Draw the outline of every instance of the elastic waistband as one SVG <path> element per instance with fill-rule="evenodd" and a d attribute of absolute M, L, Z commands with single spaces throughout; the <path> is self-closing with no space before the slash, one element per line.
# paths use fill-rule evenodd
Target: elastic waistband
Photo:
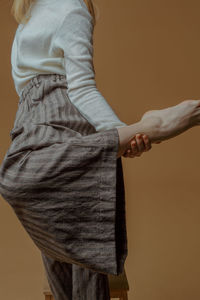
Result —
<path fill-rule="evenodd" d="M 25 98 L 27 94 L 33 86 L 39 87 L 41 82 L 41 81 L 48 80 L 52 80 L 56 82 L 57 81 L 64 80 L 62 79 L 66 80 L 66 75 L 53 73 L 48 73 L 50 74 L 38 74 L 30 79 L 30 80 L 25 86 L 22 90 L 20 96 L 20 102 Z"/>

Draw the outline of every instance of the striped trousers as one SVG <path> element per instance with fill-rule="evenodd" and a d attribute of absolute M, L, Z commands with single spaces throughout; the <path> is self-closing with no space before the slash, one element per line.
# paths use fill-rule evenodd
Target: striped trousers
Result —
<path fill-rule="evenodd" d="M 0 194 L 11 206 L 22 225 L 41 253 L 50 288 L 55 300 L 110 300 L 108 280 L 108 274 L 117 275 L 122 273 L 127 255 L 127 237 L 125 213 L 125 196 L 123 172 L 121 157 L 117 158 L 119 143 L 119 137 L 117 128 L 109 129 L 98 133 L 70 100 L 67 91 L 67 83 L 65 75 L 55 74 L 38 74 L 30 80 L 24 88 L 20 97 L 13 128 L 10 132 L 11 142 L 0 167 Z"/>

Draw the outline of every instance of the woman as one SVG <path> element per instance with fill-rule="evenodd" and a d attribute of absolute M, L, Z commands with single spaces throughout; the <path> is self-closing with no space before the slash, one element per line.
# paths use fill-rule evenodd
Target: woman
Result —
<path fill-rule="evenodd" d="M 92 40 L 95 21 L 94 10 L 91 1 L 77 0 L 15 0 L 12 12 L 19 24 L 14 38 L 11 57 L 13 78 L 19 98 L 19 102 L 14 125 L 10 133 L 12 141 L 0 169 L 0 193 L 11 206 L 25 229 L 41 252 L 50 287 L 55 300 L 105 300 L 110 298 L 107 274 L 119 275 L 122 271 L 127 254 L 127 240 L 125 216 L 125 196 L 121 156 L 134 157 L 150 149 L 152 143 L 157 143 L 175 136 L 200 123 L 200 100 L 188 100 L 167 109 L 150 111 L 144 114 L 141 120 L 134 124 L 128 125 L 120 121 L 96 87 L 93 64 L 93 49 Z M 142 140 L 137 139 L 140 133 Z"/>

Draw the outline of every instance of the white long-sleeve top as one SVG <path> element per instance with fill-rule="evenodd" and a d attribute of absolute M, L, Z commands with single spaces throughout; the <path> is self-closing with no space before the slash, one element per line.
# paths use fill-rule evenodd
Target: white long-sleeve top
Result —
<path fill-rule="evenodd" d="M 94 26 L 92 22 L 92 17 L 88 10 L 84 0 L 36 0 L 31 9 L 31 17 L 27 24 L 19 24 L 15 34 L 12 46 L 11 55 L 12 75 L 16 91 L 20 98 L 23 89 L 30 79 L 38 74 L 54 73 L 66 75 L 68 89 L 66 90 L 70 100 L 93 126 L 97 131 L 101 131 L 112 128 L 125 126 L 128 125 L 120 120 L 106 100 L 99 91 L 96 86 L 94 65 L 93 64 L 93 32 Z"/>

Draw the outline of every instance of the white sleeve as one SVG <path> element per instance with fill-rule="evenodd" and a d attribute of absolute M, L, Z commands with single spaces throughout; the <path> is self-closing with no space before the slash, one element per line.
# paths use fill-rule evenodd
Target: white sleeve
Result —
<path fill-rule="evenodd" d="M 97 131 L 101 131 L 112 128 L 126 126 L 127 124 L 121 121 L 96 87 L 95 74 L 93 62 L 93 31 L 94 27 L 92 23 L 92 17 L 86 7 L 79 4 L 79 1 L 74 0 L 74 5 L 65 14 L 64 21 L 63 19 L 57 31 L 54 42 L 55 47 L 62 50 L 64 58 L 64 64 L 66 75 L 68 89 L 67 93 L 71 102 L 75 105 L 83 116 L 94 126 Z"/>

